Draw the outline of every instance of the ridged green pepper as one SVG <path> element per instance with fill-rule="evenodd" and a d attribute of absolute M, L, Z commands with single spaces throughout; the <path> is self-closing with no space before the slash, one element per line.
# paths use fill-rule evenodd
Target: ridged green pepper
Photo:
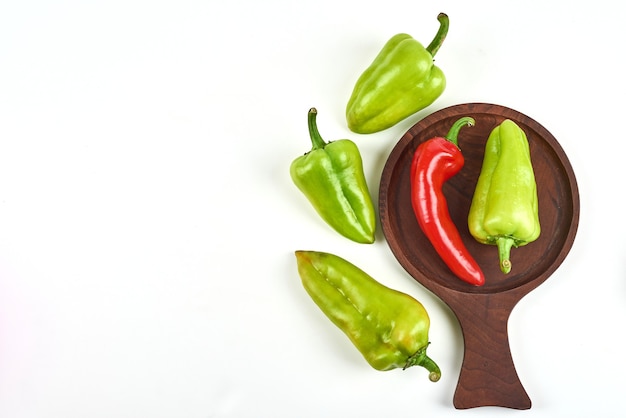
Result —
<path fill-rule="evenodd" d="M 505 273 L 511 272 L 510 252 L 511 248 L 525 245 L 537 239 L 540 234 L 540 225 L 538 211 L 538 202 L 536 182 L 532 165 L 529 144 L 525 132 L 514 122 L 507 119 L 491 131 L 486 144 L 483 163 L 471 204 L 468 219 L 469 231 L 476 240 L 486 244 L 497 245 L 501 270 Z"/>
<path fill-rule="evenodd" d="M 312 142 L 312 150 L 294 160 L 290 167 L 290 174 L 294 183 L 309 200 L 322 219 L 342 235 L 358 243 L 373 243 L 375 239 L 376 217 L 374 208 L 364 174 L 361 155 L 355 143 L 347 139 L 339 140 L 327 143 L 320 136 L 316 123 L 317 109 L 311 108 L 308 114 L 308 121 L 310 137 Z"/>
<path fill-rule="evenodd" d="M 435 37 L 427 48 L 407 34 L 402 33 L 394 36 L 387 42 L 372 63 L 362 74 L 357 81 L 347 105 L 346 111 L 347 125 L 354 132 L 364 134 L 378 132 L 388 128 L 433 103 L 444 92 L 446 80 L 442 70 L 433 64 L 433 58 L 447 35 L 449 20 L 446 14 L 440 13 L 438 17 L 440 27 Z"/>
<path fill-rule="evenodd" d="M 421 303 L 408 295 L 384 286 L 359 268 L 342 258 L 332 254 L 312 251 L 295 251 L 298 269 L 304 287 L 313 300 L 329 319 L 344 332 L 372 367 L 381 371 L 385 371 L 397 368 L 406 368 L 416 365 L 424 367 L 429 371 L 429 380 L 438 381 L 442 373 L 436 363 L 426 355 L 426 351 L 429 344 L 428 337 L 430 322 L 427 312 Z"/>

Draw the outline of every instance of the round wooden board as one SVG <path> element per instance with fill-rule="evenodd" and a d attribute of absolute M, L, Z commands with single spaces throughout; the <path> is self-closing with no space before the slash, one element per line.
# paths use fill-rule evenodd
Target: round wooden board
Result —
<path fill-rule="evenodd" d="M 511 310 L 521 298 L 548 278 L 563 261 L 571 248 L 577 231 L 580 207 L 577 184 L 573 170 L 565 153 L 553 135 L 533 119 L 512 109 L 498 105 L 482 103 L 468 103 L 445 108 L 428 116 L 410 128 L 393 149 L 383 169 L 379 197 L 379 208 L 383 232 L 394 255 L 409 274 L 449 305 L 461 324 L 465 340 L 465 358 L 455 398 L 455 407 L 462 408 L 486 405 L 498 405 L 521 409 L 530 408 L 530 401 L 518 380 L 510 355 L 506 325 Z M 511 250 L 512 270 L 507 276 L 500 271 L 496 246 L 479 244 L 470 234 L 467 225 L 467 216 L 482 163 L 485 143 L 491 131 L 505 119 L 513 120 L 524 130 L 528 138 L 538 191 L 539 215 L 542 230 L 539 238 L 528 245 Z M 444 191 L 451 215 L 468 249 L 485 273 L 486 284 L 479 287 L 464 283 L 452 273 L 437 254 L 418 226 L 411 204 L 410 181 L 410 167 L 414 151 L 420 143 L 436 136 L 445 136 L 454 122 L 465 115 L 475 118 L 475 126 L 462 128 L 457 141 L 465 159 L 465 167 L 445 184 Z M 487 360 L 489 366 L 468 363 Z M 475 318 L 484 318 L 478 324 Z M 478 331 L 482 337 L 476 337 Z"/>

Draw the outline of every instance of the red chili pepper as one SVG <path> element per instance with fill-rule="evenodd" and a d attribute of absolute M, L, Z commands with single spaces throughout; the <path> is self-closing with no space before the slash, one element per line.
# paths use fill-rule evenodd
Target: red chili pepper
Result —
<path fill-rule="evenodd" d="M 484 274 L 465 246 L 457 229 L 449 214 L 448 205 L 442 190 L 443 184 L 460 171 L 464 164 L 464 158 L 458 146 L 457 137 L 461 127 L 474 124 L 474 119 L 470 117 L 464 117 L 454 123 L 446 137 L 435 137 L 420 144 L 414 154 L 411 169 L 411 198 L 414 211 L 420 227 L 439 255 L 454 274 L 467 283 L 478 286 L 483 285 L 485 281 Z"/>

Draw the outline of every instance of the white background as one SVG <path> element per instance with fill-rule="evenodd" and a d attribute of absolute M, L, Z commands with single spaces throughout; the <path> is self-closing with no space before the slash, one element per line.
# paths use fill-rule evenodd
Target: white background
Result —
<path fill-rule="evenodd" d="M 400 1 L 202 1 L 180 0 L 38 1 L 4 1 L 0 6 L 0 417 L 7 418 L 138 418 L 455 416 L 618 417 L 626 387 L 623 337 L 626 314 L 626 256 L 623 202 L 626 143 L 624 136 L 624 13 L 615 1 Z M 451 405 L 464 350 L 459 326 L 450 309 L 408 275 L 392 255 L 379 228 L 375 245 L 357 245 L 335 234 L 316 215 L 288 177 L 289 163 L 310 148 L 306 120 L 308 108 L 317 106 L 319 128 L 325 140 L 352 138 L 361 149 L 372 194 L 377 201 L 380 175 L 390 150 L 411 125 L 438 109 L 465 102 L 490 102 L 513 108 L 537 120 L 557 137 L 574 167 L 580 189 L 581 213 L 578 234 L 569 256 L 555 274 L 518 304 L 509 321 L 511 350 L 521 380 L 534 404 L 525 412 L 493 407 L 458 411 Z M 348 259 L 385 284 L 419 298 L 432 317 L 429 354 L 444 370 L 440 383 L 430 383 L 423 368 L 379 372 L 371 369 L 343 334 L 326 319 L 301 287 L 292 252 L 298 249 L 328 251 Z M 447 89 L 435 104 L 392 128 L 374 135 L 355 135 L 346 128 L 344 108 L 356 79 L 392 35 L 405 31 L 427 45 L 438 28 L 437 13 L 448 13 L 451 31 L 435 59 L 448 78 Z"/>

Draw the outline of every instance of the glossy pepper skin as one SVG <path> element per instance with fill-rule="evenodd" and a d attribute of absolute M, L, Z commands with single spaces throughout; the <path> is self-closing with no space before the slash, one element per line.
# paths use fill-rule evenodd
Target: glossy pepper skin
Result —
<path fill-rule="evenodd" d="M 294 183 L 307 198 L 324 221 L 342 235 L 358 243 L 373 243 L 375 239 L 376 217 L 374 208 L 364 174 L 361 155 L 355 143 L 347 139 L 339 140 L 327 143 L 320 136 L 316 123 L 317 109 L 311 108 L 308 114 L 308 123 L 312 146 L 310 151 L 293 161 L 290 167 L 290 174 Z"/>
<path fill-rule="evenodd" d="M 378 132 L 388 128 L 433 103 L 444 92 L 446 81 L 443 71 L 433 63 L 433 58 L 447 35 L 449 24 L 448 16 L 442 13 L 438 17 L 440 24 L 439 32 L 427 48 L 409 35 L 401 33 L 394 36 L 387 42 L 371 64 L 358 79 L 348 102 L 346 110 L 347 126 L 354 132 L 364 134 Z"/>
<path fill-rule="evenodd" d="M 511 248 L 525 245 L 539 238 L 541 228 L 539 223 L 537 188 L 531 160 L 529 144 L 525 132 L 514 122 L 507 119 L 492 130 L 486 144 L 483 163 L 468 216 L 468 226 L 471 233 L 478 242 L 497 246 L 501 271 L 507 275 L 511 270 L 510 253 Z"/>
<path fill-rule="evenodd" d="M 422 304 L 410 296 L 382 285 L 362 270 L 344 259 L 333 254 L 313 251 L 295 251 L 298 271 L 305 289 L 312 299 L 329 319 L 345 333 L 371 366 L 377 370 L 384 371 L 400 368 L 404 369 L 416 365 L 424 367 L 429 371 L 429 379 L 434 382 L 439 380 L 441 372 L 436 363 L 426 355 L 430 322 L 428 314 Z"/>
<path fill-rule="evenodd" d="M 485 281 L 484 274 L 464 244 L 456 226 L 450 216 L 447 202 L 442 190 L 444 183 L 459 172 L 464 165 L 464 158 L 457 144 L 457 136 L 461 127 L 474 124 L 474 119 L 470 117 L 464 117 L 455 122 L 446 137 L 435 137 L 421 143 L 415 151 L 411 167 L 411 201 L 419 226 L 431 243 L 438 254 L 454 274 L 462 280 L 472 285 L 479 286 L 483 285 Z"/>

